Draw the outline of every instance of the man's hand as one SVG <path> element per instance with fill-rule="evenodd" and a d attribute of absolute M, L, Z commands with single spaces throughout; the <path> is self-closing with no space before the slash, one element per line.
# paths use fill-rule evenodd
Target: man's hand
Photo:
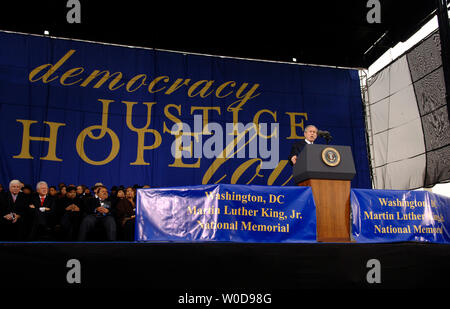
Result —
<path fill-rule="evenodd" d="M 295 165 L 297 160 L 297 156 L 296 155 L 291 157 L 291 161 L 293 164 L 294 165 Z"/>
<path fill-rule="evenodd" d="M 99 206 L 101 207 L 97 207 L 96 210 L 97 212 L 105 214 L 109 213 L 109 209 Z"/>
<path fill-rule="evenodd" d="M 66 211 L 76 211 L 74 212 L 80 211 L 80 209 L 76 204 L 72 204 L 65 208 Z"/>
<path fill-rule="evenodd" d="M 7 220 L 11 221 L 15 218 L 14 217 L 11 213 L 8 214 L 3 217 Z"/>
<path fill-rule="evenodd" d="M 13 221 L 12 222 L 12 223 L 16 223 L 20 217 L 20 215 L 16 214 L 15 213 Z"/>
<path fill-rule="evenodd" d="M 20 217 L 20 215 L 14 213 L 10 213 L 6 215 L 3 217 L 7 220 L 11 221 L 12 223 L 16 223 L 17 221 Z"/>

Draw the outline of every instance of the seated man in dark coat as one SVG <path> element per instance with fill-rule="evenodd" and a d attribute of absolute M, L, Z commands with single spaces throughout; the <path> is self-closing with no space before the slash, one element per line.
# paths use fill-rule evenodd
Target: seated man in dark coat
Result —
<path fill-rule="evenodd" d="M 93 197 L 85 200 L 85 207 L 86 215 L 83 219 L 81 223 L 78 240 L 81 241 L 86 241 L 88 233 L 94 229 L 97 224 L 101 224 L 106 233 L 106 237 L 108 241 L 112 241 L 116 240 L 116 224 L 115 219 L 113 213 L 114 210 L 111 206 L 111 202 L 107 200 L 108 196 L 108 189 L 104 186 L 99 186 L 97 193 L 98 198 Z"/>
<path fill-rule="evenodd" d="M 5 193 L 0 199 L 0 240 L 9 241 L 14 241 L 25 240 L 25 235 L 23 235 L 23 217 L 26 209 L 28 201 L 24 194 L 20 192 L 21 186 L 21 182 L 17 180 L 12 180 L 9 185 L 9 192 Z"/>
<path fill-rule="evenodd" d="M 55 222 L 55 198 L 49 195 L 49 187 L 45 181 L 40 181 L 36 186 L 36 190 L 37 194 L 32 198 L 29 208 L 31 208 L 31 213 L 33 217 L 33 221 L 30 236 L 30 240 L 52 240 L 52 230 L 54 226 Z"/>
<path fill-rule="evenodd" d="M 116 207 L 116 216 L 119 234 L 123 240 L 130 241 L 135 241 L 135 226 L 136 190 L 132 187 L 127 187 L 126 190 L 126 198 L 119 200 Z"/>
<path fill-rule="evenodd" d="M 61 227 L 63 239 L 69 241 L 74 241 L 77 239 L 79 228 L 81 221 L 83 213 L 83 203 L 82 199 L 77 196 L 76 189 L 75 185 L 67 187 L 67 192 L 65 196 L 57 201 L 56 212 L 56 220 L 57 224 Z"/>
<path fill-rule="evenodd" d="M 305 139 L 297 142 L 293 144 L 291 148 L 291 152 L 288 158 L 289 164 L 293 166 L 296 163 L 298 155 L 299 155 L 305 145 L 309 144 L 313 144 L 317 137 L 318 129 L 313 125 L 309 125 L 305 127 L 304 133 Z"/>

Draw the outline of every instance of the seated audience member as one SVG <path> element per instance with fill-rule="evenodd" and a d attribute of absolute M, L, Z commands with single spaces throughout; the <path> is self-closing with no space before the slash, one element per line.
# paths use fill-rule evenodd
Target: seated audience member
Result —
<path fill-rule="evenodd" d="M 98 191 L 103 184 L 100 182 L 96 183 L 91 189 L 93 190 L 91 190 L 93 195 L 93 197 L 98 199 Z"/>
<path fill-rule="evenodd" d="M 92 197 L 92 194 L 89 188 L 85 186 L 84 193 L 85 195 L 83 196 L 88 197 Z"/>
<path fill-rule="evenodd" d="M 0 202 L 0 240 L 15 241 L 24 240 L 25 236 L 23 230 L 23 219 L 22 217 L 26 210 L 27 204 L 26 196 L 20 191 L 21 187 L 21 182 L 18 180 L 12 180 L 9 185 L 9 191 L 3 197 L 2 202 Z"/>
<path fill-rule="evenodd" d="M 134 235 L 135 229 L 134 230 L 135 222 L 135 216 L 136 192 L 133 187 L 127 187 L 126 190 L 126 194 L 124 199 L 120 199 L 117 205 L 116 213 L 117 223 L 118 221 L 121 237 L 122 239 L 128 241 L 134 241 L 135 239 Z"/>
<path fill-rule="evenodd" d="M 76 188 L 77 197 L 83 199 L 93 196 L 90 194 L 90 190 L 87 187 L 87 186 L 83 184 L 84 185 L 78 185 Z"/>
<path fill-rule="evenodd" d="M 30 236 L 30 240 L 51 240 L 52 236 L 52 230 L 54 226 L 55 202 L 55 198 L 49 195 L 49 189 L 47 183 L 44 181 L 39 181 L 36 186 L 36 190 L 37 194 L 32 198 L 31 203 L 29 207 L 33 210 L 33 221 Z"/>
<path fill-rule="evenodd" d="M 119 188 L 117 191 L 116 198 L 120 200 L 125 198 L 125 190 L 123 188 Z"/>
<path fill-rule="evenodd" d="M 52 197 L 56 197 L 58 193 L 58 192 L 55 186 L 50 186 L 48 189 L 48 194 Z"/>
<path fill-rule="evenodd" d="M 113 208 L 111 206 L 111 202 L 107 200 L 108 196 L 108 191 L 106 187 L 101 185 L 96 188 L 97 194 L 97 198 L 93 197 L 85 200 L 85 209 L 86 215 L 81 222 L 78 240 L 81 241 L 86 241 L 89 232 L 93 231 L 97 223 L 101 225 L 106 233 L 106 238 L 108 241 L 112 241 L 116 240 L 116 224 L 113 212 Z"/>
<path fill-rule="evenodd" d="M 115 185 L 111 187 L 109 197 L 110 199 L 114 197 L 115 198 L 117 194 L 118 189 L 119 188 Z"/>
<path fill-rule="evenodd" d="M 61 228 L 62 234 L 63 239 L 69 241 L 76 241 L 78 235 L 80 223 L 81 223 L 83 212 L 83 202 L 81 198 L 77 197 L 76 192 L 76 187 L 72 186 L 68 186 L 66 194 L 64 198 L 59 199 L 57 203 L 56 214 L 56 220 Z"/>
<path fill-rule="evenodd" d="M 116 206 L 119 201 L 125 198 L 125 189 L 123 188 L 119 188 L 118 190 L 117 188 L 116 196 L 114 198 L 110 198 L 111 201 L 114 207 Z M 115 207 L 114 209 L 116 209 Z"/>
<path fill-rule="evenodd" d="M 33 194 L 33 190 L 31 186 L 32 185 L 25 184 L 27 185 L 24 185 L 22 189 L 22 193 L 24 193 L 27 197 L 31 198 L 32 192 Z"/>
<path fill-rule="evenodd" d="M 85 189 L 84 185 L 80 185 L 76 186 L 76 191 L 77 197 L 81 197 L 80 198 L 84 195 L 84 187 Z"/>
<path fill-rule="evenodd" d="M 110 194 L 109 195 L 108 200 L 111 201 L 111 204 L 114 209 L 116 209 L 115 206 L 116 206 L 119 199 L 117 195 L 118 191 L 118 187 L 116 186 L 112 186 L 110 190 Z M 124 192 L 122 191 L 121 195 L 123 195 L 122 198 L 124 197 Z"/>
<path fill-rule="evenodd" d="M 57 198 L 59 199 L 65 197 L 67 191 L 67 187 L 65 186 L 61 186 L 59 192 L 57 194 Z"/>

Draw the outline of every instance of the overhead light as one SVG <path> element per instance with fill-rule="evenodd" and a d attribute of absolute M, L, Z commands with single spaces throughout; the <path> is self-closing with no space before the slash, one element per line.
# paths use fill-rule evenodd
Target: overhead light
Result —
<path fill-rule="evenodd" d="M 294 62 L 297 62 L 297 59 L 296 58 L 292 58 L 293 63 Z"/>
<path fill-rule="evenodd" d="M 49 35 L 49 31 L 48 30 L 44 30 L 44 35 Z"/>

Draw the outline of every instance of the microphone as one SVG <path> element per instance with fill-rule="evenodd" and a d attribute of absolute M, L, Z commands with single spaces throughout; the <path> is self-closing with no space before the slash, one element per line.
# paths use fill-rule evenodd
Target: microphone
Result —
<path fill-rule="evenodd" d="M 331 135 L 329 131 L 322 130 L 318 130 L 318 135 L 319 137 L 323 137 L 327 142 L 327 145 L 331 139 L 332 140 L 333 137 Z"/>

